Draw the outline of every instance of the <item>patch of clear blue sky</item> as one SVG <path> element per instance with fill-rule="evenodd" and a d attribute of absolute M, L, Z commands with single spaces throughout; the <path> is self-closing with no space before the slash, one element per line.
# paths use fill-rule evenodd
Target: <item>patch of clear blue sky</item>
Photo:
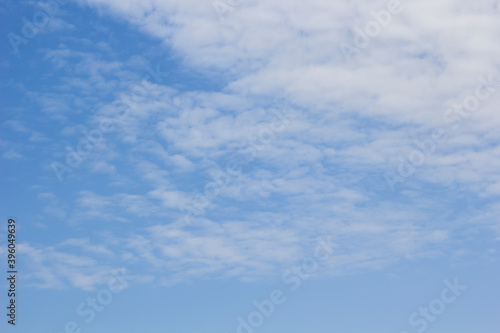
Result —
<path fill-rule="evenodd" d="M 239 316 L 245 317 L 255 309 L 253 302 L 266 300 L 273 289 L 281 289 L 287 298 L 285 303 L 277 306 L 274 313 L 255 331 L 264 333 L 281 332 L 300 333 L 313 331 L 320 333 L 341 332 L 346 333 L 369 332 L 383 333 L 418 332 L 408 321 L 409 316 L 421 307 L 428 307 L 430 302 L 439 297 L 447 279 L 453 281 L 454 277 L 467 288 L 434 322 L 430 322 L 425 332 L 433 333 L 448 332 L 467 333 L 473 331 L 495 333 L 500 324 L 497 300 L 500 294 L 496 279 L 500 271 L 496 266 L 489 267 L 465 259 L 463 263 L 450 263 L 446 257 L 421 263 L 410 263 L 379 272 L 356 274 L 321 280 L 306 280 L 298 290 L 293 292 L 278 277 L 267 283 L 245 283 L 238 281 L 202 281 L 184 284 L 169 288 L 151 288 L 143 285 L 126 290 L 114 296 L 114 300 L 89 324 L 74 312 L 78 305 L 89 297 L 94 297 L 98 293 L 73 290 L 58 291 L 27 288 L 21 284 L 24 291 L 20 297 L 20 325 L 17 329 L 23 331 L 40 331 L 52 333 L 59 333 L 68 321 L 74 321 L 86 332 L 104 333 L 110 331 L 127 333 L 172 331 L 214 333 L 232 333 L 237 331 L 237 320 Z"/>

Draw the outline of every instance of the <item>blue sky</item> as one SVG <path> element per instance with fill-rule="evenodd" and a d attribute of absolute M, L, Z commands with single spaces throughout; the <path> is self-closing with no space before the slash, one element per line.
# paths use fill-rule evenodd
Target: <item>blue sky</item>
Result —
<path fill-rule="evenodd" d="M 240 1 L 100 0 L 6 1 L 0 4 L 2 30 L 0 134 L 2 243 L 0 257 L 7 258 L 7 220 L 14 217 L 17 223 L 17 316 L 14 328 L 2 312 L 2 332 L 150 332 L 229 333 L 278 332 L 409 333 L 416 332 L 497 333 L 500 329 L 499 247 L 500 237 L 500 130 L 500 39 L 499 1 L 324 1 Z M 9 302 L 5 278 L 1 291 L 2 309 Z"/>

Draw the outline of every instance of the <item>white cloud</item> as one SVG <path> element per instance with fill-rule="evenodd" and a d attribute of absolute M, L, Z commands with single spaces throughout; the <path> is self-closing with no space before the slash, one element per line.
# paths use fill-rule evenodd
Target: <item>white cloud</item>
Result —
<path fill-rule="evenodd" d="M 15 151 L 9 150 L 11 151 L 4 152 L 2 155 L 3 158 L 12 160 L 15 159 L 19 159 L 23 158 L 23 155 Z"/>
<path fill-rule="evenodd" d="M 99 264 L 97 261 L 89 257 L 79 255 L 75 255 L 60 251 L 52 247 L 33 246 L 26 243 L 22 243 L 18 245 L 20 253 L 25 256 L 27 266 L 30 270 L 26 272 L 26 277 L 30 280 L 30 286 L 46 289 L 45 288 L 63 289 L 70 286 L 80 288 L 86 290 L 93 290 L 98 286 L 108 281 L 112 273 L 113 267 Z"/>
<path fill-rule="evenodd" d="M 298 260 L 316 238 L 326 233 L 336 236 L 337 253 L 329 271 L 336 273 L 365 268 L 379 268 L 399 260 L 439 255 L 446 244 L 455 241 L 455 230 L 467 224 L 474 211 L 457 218 L 462 198 L 490 200 L 500 195 L 498 111 L 500 87 L 454 130 L 445 116 L 448 109 L 473 94 L 482 77 L 500 74 L 500 26 L 498 1 L 403 1 L 405 10 L 393 17 L 391 23 L 349 62 L 338 47 L 342 41 L 353 43 L 354 31 L 373 19 L 371 12 L 385 9 L 387 1 L 281 1 L 245 1 L 221 22 L 210 2 L 187 1 L 83 0 L 79 1 L 132 23 L 178 56 L 185 67 L 224 82 L 222 91 L 186 91 L 145 80 L 135 71 L 148 63 L 139 55 L 120 61 L 106 60 L 90 52 L 72 51 L 63 44 L 58 50 L 46 50 L 44 57 L 65 74 L 57 91 L 30 94 L 47 114 L 63 120 L 71 113 L 91 109 L 96 111 L 89 117 L 94 126 L 104 119 L 111 119 L 118 130 L 106 136 L 106 144 L 89 159 L 88 169 L 125 186 L 115 195 L 87 188 L 77 193 L 76 206 L 66 214 L 70 221 L 124 222 L 138 228 L 133 236 L 125 232 L 116 235 L 114 249 L 96 247 L 95 255 L 111 252 L 137 265 L 148 265 L 168 274 L 162 282 L 166 284 L 193 277 L 233 277 L 249 278 L 276 273 L 277 268 Z M 250 162 L 241 158 L 242 171 L 230 181 L 190 225 L 183 224 L 179 206 L 193 202 L 193 193 L 212 181 L 208 171 L 224 169 L 227 158 L 237 151 L 248 150 L 275 117 L 274 111 L 283 106 L 295 115 Z M 425 163 L 392 194 L 385 183 L 384 172 L 397 170 L 401 158 L 407 158 L 420 142 L 429 138 L 437 127 L 445 129 L 449 138 L 425 158 Z M 147 93 L 122 116 L 116 105 L 140 85 Z M 487 207 L 481 225 L 499 231 L 494 207 Z M 91 240 L 73 240 L 69 243 L 90 253 Z M 84 277 L 70 277 L 66 271 L 67 278 L 86 289 L 92 284 Z M 79 135 L 79 125 L 68 124 L 62 135 Z M 21 122 L 10 121 L 7 126 L 21 133 L 27 130 Z M 57 285 L 56 275 L 49 275 L 43 286 Z M 82 90 L 78 97 L 65 91 L 65 85 Z M 93 259 L 71 258 L 85 266 Z M 107 52 L 109 44 L 99 44 L 99 52 Z M 33 257 L 45 252 L 29 247 Z M 52 208 L 45 213 L 65 217 Z M 96 46 L 96 42 L 85 40 L 82 44 Z M 64 263 L 67 258 L 60 254 L 57 259 Z"/>

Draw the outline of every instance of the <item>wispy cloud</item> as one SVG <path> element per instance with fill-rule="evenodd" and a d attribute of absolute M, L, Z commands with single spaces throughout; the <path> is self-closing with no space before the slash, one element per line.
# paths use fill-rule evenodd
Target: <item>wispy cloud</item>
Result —
<path fill-rule="evenodd" d="M 480 77 L 500 72 L 498 5 L 494 0 L 472 3 L 465 1 L 402 1 L 403 10 L 355 56 L 347 62 L 338 45 L 342 41 L 352 41 L 357 30 L 375 18 L 372 13 L 388 7 L 388 1 L 244 1 L 221 19 L 211 2 L 179 1 L 79 0 L 81 7 L 114 17 L 143 34 L 138 38 L 127 29 L 121 37 L 97 23 L 92 35 L 79 36 L 62 29 L 58 43 L 38 50 L 40 61 L 51 69 L 42 73 L 44 85 L 13 84 L 11 88 L 26 97 L 26 105 L 11 113 L 4 126 L 14 138 L 2 139 L 2 157 L 13 165 L 31 157 L 37 160 L 34 183 L 54 186 L 53 161 L 66 165 L 68 151 L 77 151 L 92 132 L 98 144 L 65 174 L 65 181 L 50 190 L 40 185 L 41 215 L 84 234 L 47 245 L 23 245 L 35 269 L 31 275 L 39 287 L 75 286 L 90 289 L 113 264 L 100 264 L 100 256 L 108 256 L 121 265 L 129 261 L 157 283 L 166 285 L 195 278 L 225 278 L 256 279 L 274 274 L 301 256 L 314 240 L 326 234 L 335 236 L 336 253 L 324 274 L 338 274 L 442 255 L 450 244 L 461 243 L 464 230 L 477 228 L 500 233 L 496 217 L 499 208 L 491 203 L 500 195 L 498 109 L 500 94 L 493 94 L 466 118 L 455 118 L 459 113 L 446 114 L 457 101 L 464 103 L 472 95 Z M 459 128 L 448 133 L 448 139 L 425 156 L 425 161 L 391 191 L 384 174 L 397 171 L 402 159 L 416 158 L 417 145 L 432 137 L 435 130 L 459 124 Z M 239 153 L 239 168 L 209 201 L 193 204 L 227 165 Z M 269 131 L 281 108 L 294 116 L 283 131 Z M 190 223 L 186 224 L 180 207 L 197 206 Z M 94 240 L 96 229 L 113 234 L 106 241 Z M 79 269 L 75 276 L 66 266 Z M 33 120 L 24 113 L 33 109 Z M 53 256 L 57 259 L 52 265 L 47 258 Z M 48 225 L 42 217 L 37 223 Z"/>

